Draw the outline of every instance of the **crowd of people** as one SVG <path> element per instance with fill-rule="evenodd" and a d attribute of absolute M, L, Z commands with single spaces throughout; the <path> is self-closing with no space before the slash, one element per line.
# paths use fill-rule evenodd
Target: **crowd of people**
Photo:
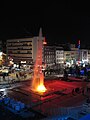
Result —
<path fill-rule="evenodd" d="M 86 80 L 89 80 L 90 78 L 90 72 L 89 68 L 90 70 L 89 66 L 83 66 L 85 67 L 76 65 L 74 67 L 70 66 L 72 67 L 65 67 L 64 70 L 64 78 L 67 79 L 68 79 L 68 75 L 70 75 L 76 77 L 82 77 L 82 76 L 86 78 Z"/>

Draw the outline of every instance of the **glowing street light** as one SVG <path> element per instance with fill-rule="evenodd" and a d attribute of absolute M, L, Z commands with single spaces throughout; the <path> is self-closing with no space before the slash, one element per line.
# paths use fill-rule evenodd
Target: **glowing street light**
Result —
<path fill-rule="evenodd" d="M 0 52 L 0 65 L 2 65 L 2 52 Z"/>
<path fill-rule="evenodd" d="M 0 56 L 2 56 L 2 52 L 0 52 Z"/>

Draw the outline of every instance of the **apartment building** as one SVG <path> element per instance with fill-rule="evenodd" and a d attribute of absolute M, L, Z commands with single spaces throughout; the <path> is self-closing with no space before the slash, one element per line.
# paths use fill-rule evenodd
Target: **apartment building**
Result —
<path fill-rule="evenodd" d="M 43 51 L 43 60 L 45 63 L 46 64 L 49 66 L 49 65 L 53 65 L 55 62 L 55 47 L 53 46 L 44 46 Z"/>
<path fill-rule="evenodd" d="M 56 56 L 55 54 L 56 58 L 56 64 L 59 64 L 64 62 L 64 52 L 63 47 L 59 47 L 55 46 L 55 52 Z"/>
<path fill-rule="evenodd" d="M 32 64 L 34 61 L 35 63 L 37 51 L 38 39 L 40 38 L 36 37 L 31 37 L 33 38 L 25 38 L 15 39 L 11 39 L 7 40 L 7 52 L 8 56 L 12 58 L 14 61 L 14 63 L 21 63 Z M 42 36 L 42 41 L 43 43 L 43 39 L 44 39 Z"/>

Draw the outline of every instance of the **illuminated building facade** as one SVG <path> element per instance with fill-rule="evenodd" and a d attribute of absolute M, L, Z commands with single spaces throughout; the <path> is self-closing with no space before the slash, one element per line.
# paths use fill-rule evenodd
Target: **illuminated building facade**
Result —
<path fill-rule="evenodd" d="M 5 65 L 6 61 L 6 53 L 5 55 L 6 50 L 6 46 L 4 45 L 6 45 L 4 41 L 0 41 L 0 65 Z"/>
<path fill-rule="evenodd" d="M 43 51 L 43 60 L 45 63 L 46 64 L 49 66 L 49 65 L 53 65 L 55 62 L 55 47 L 53 46 L 44 46 Z"/>
<path fill-rule="evenodd" d="M 77 50 L 73 50 L 71 51 L 64 51 L 64 62 L 70 64 L 76 64 L 76 62 L 78 59 L 78 51 Z"/>
<path fill-rule="evenodd" d="M 79 55 L 79 60 L 85 62 L 89 62 L 88 54 L 88 50 L 85 50 L 79 49 L 79 51 L 80 54 L 78 54 L 78 47 L 77 49 L 74 44 L 71 44 L 71 46 L 70 50 L 64 50 L 64 47 L 60 45 L 61 46 L 53 46 L 45 45 L 42 47 L 43 51 L 42 58 L 43 63 L 44 63 L 49 66 L 54 65 L 52 64 L 57 64 L 66 63 L 73 64 L 77 63 L 78 59 L 78 55 Z M 12 58 L 16 64 L 20 63 L 31 64 L 35 62 L 36 58 L 37 51 L 38 37 L 31 37 L 33 38 L 12 39 L 7 40 L 7 52 L 8 56 Z M 42 42 L 44 41 L 44 37 L 42 37 Z M 0 47 L 2 43 L 3 42 L 0 42 Z"/>
<path fill-rule="evenodd" d="M 81 59 L 83 63 L 87 64 L 88 62 L 88 50 L 84 49 L 81 49 L 80 52 L 80 59 Z"/>
<path fill-rule="evenodd" d="M 63 47 L 55 47 L 56 60 L 56 64 L 64 63 L 64 52 Z"/>
<path fill-rule="evenodd" d="M 88 50 L 88 62 L 90 65 L 90 50 Z"/>
<path fill-rule="evenodd" d="M 17 63 L 15 64 L 21 63 L 32 64 L 34 61 L 35 63 L 37 50 L 38 37 L 31 37 L 33 38 L 29 38 L 15 39 L 11 39 L 7 40 L 7 51 L 8 57 L 9 55 L 12 59 L 13 57 L 14 63 Z M 44 39 L 43 37 L 42 41 Z"/>
<path fill-rule="evenodd" d="M 51 66 L 55 64 L 59 64 L 63 63 L 64 55 L 63 47 L 55 46 L 44 46 L 43 55 L 43 60 L 45 63 L 46 64 L 49 66 Z"/>

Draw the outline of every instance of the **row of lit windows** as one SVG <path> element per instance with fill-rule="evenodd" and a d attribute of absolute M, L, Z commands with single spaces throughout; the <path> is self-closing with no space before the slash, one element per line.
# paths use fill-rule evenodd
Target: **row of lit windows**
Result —
<path fill-rule="evenodd" d="M 56 54 L 63 54 L 63 51 L 57 51 Z"/>
<path fill-rule="evenodd" d="M 60 56 L 56 56 L 57 58 L 64 57 L 63 55 L 58 55 Z"/>
<path fill-rule="evenodd" d="M 62 60 L 58 60 L 55 62 L 62 62 Z"/>
<path fill-rule="evenodd" d="M 21 42 L 19 43 L 8 43 L 7 46 L 20 46 L 24 45 L 28 46 L 32 46 L 32 43 L 30 42 L 22 42 L 24 43 Z"/>
<path fill-rule="evenodd" d="M 51 63 L 55 61 L 50 59 L 45 59 L 45 63 L 50 62 L 51 62 Z"/>
<path fill-rule="evenodd" d="M 30 53 L 31 55 L 32 52 L 28 50 L 29 51 L 8 51 L 8 53 L 19 54 L 29 54 Z"/>
<path fill-rule="evenodd" d="M 16 49 L 21 50 L 27 49 L 28 51 L 28 49 L 31 50 L 33 48 L 30 46 L 24 46 L 22 47 L 8 47 L 8 50 L 18 50 Z"/>
<path fill-rule="evenodd" d="M 54 52 L 43 52 L 46 54 L 54 54 Z"/>
<path fill-rule="evenodd" d="M 27 49 L 32 50 L 32 48 L 28 47 L 21 47 L 23 48 L 18 48 L 18 50 L 22 50 L 26 49 L 29 50 Z"/>
<path fill-rule="evenodd" d="M 53 61 L 54 59 L 53 59 L 48 58 L 44 60 L 48 60 L 51 61 L 49 60 Z"/>
<path fill-rule="evenodd" d="M 52 56 L 45 56 L 45 58 L 54 58 L 54 55 L 50 55 Z"/>
<path fill-rule="evenodd" d="M 30 54 L 23 54 L 23 57 L 22 54 L 12 54 L 14 53 L 8 55 L 13 56 L 18 58 L 19 57 L 23 58 L 24 57 L 28 57 L 28 58 L 33 56 Z"/>
<path fill-rule="evenodd" d="M 32 42 L 32 38 L 31 40 L 29 39 L 30 40 L 24 39 L 22 40 L 18 39 L 20 40 L 14 39 L 16 40 L 7 40 L 7 43 L 15 43 L 28 42 Z"/>

